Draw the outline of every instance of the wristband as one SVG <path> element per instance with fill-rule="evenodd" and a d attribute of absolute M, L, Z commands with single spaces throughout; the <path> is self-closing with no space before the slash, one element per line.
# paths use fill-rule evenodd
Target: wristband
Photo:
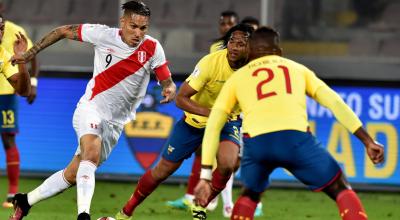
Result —
<path fill-rule="evenodd" d="M 30 78 L 31 84 L 31 86 L 37 87 L 38 85 L 38 79 L 36 77 L 32 77 Z"/>
<path fill-rule="evenodd" d="M 206 168 L 202 168 L 201 170 L 200 179 L 202 179 L 206 180 L 211 181 L 212 177 L 212 169 Z"/>

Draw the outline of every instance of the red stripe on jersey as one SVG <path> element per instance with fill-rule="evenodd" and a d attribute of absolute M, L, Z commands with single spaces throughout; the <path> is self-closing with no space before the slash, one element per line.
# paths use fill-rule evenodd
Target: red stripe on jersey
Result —
<path fill-rule="evenodd" d="M 161 81 L 168 79 L 171 75 L 171 73 L 168 67 L 168 63 L 167 62 L 162 65 L 154 69 L 154 71 L 156 75 L 158 80 Z"/>
<path fill-rule="evenodd" d="M 83 41 L 82 38 L 82 28 L 83 24 L 80 24 L 78 28 L 78 35 L 79 41 Z"/>
<path fill-rule="evenodd" d="M 92 90 L 92 95 L 90 99 L 91 100 L 97 95 L 102 92 L 105 91 L 114 86 L 129 76 L 135 74 L 138 70 L 142 68 L 145 63 L 154 55 L 156 47 L 156 42 L 149 40 L 145 40 L 135 51 L 134 53 L 127 58 L 122 60 L 115 64 L 111 66 L 102 72 L 97 75 L 94 79 L 95 80 L 95 84 Z"/>

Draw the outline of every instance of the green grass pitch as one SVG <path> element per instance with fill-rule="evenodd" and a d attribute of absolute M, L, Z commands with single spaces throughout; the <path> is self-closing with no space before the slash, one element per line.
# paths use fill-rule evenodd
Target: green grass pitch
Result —
<path fill-rule="evenodd" d="M 264 216 L 257 219 L 290 220 L 340 220 L 335 203 L 322 193 L 314 193 L 306 190 L 270 189 L 264 195 L 263 199 L 264 209 Z M 171 200 L 183 195 L 185 188 L 181 186 L 164 185 L 156 190 L 136 211 L 134 217 L 135 220 L 180 220 L 191 219 L 190 213 L 183 211 L 170 209 L 164 205 L 167 200 Z M 102 216 L 113 216 L 122 206 L 132 193 L 134 185 L 133 183 L 126 183 L 106 182 L 98 181 L 96 184 L 95 194 L 92 203 L 92 219 L 96 219 Z M 76 191 L 75 187 L 68 190 L 62 194 L 48 200 L 41 202 L 33 207 L 28 217 L 23 218 L 29 220 L 67 220 L 76 219 Z M 396 220 L 400 219 L 400 193 L 368 193 L 364 192 L 359 195 L 364 204 L 370 220 Z M 32 189 L 42 182 L 42 180 L 36 179 L 21 179 L 20 186 L 20 190 L 25 192 Z M 217 209 L 209 214 L 208 220 L 222 220 L 221 198 Z M 7 186 L 5 177 L 0 177 L 0 195 L 4 198 L 6 194 Z M 0 220 L 7 219 L 11 211 L 10 209 L 0 208 Z M 234 199 L 236 199 L 240 189 L 235 188 L 234 193 Z"/>

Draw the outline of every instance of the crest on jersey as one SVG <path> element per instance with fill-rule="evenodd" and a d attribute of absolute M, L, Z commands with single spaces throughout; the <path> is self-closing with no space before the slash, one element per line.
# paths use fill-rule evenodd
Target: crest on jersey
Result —
<path fill-rule="evenodd" d="M 138 56 L 138 60 L 140 63 L 144 63 L 146 60 L 146 52 L 144 51 L 138 51 L 138 55 L 136 56 Z"/>

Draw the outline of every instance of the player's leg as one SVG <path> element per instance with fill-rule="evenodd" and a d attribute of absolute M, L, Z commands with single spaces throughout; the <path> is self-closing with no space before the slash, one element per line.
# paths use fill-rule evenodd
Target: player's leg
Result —
<path fill-rule="evenodd" d="M 120 212 L 116 216 L 117 219 L 128 219 L 133 213 L 136 207 L 149 195 L 156 189 L 159 184 L 176 171 L 180 166 L 183 160 L 189 158 L 194 151 L 200 146 L 204 131 L 205 130 L 192 127 L 181 119 L 175 125 L 171 135 L 166 143 L 160 160 L 154 168 L 148 171 L 141 177 L 135 190 L 131 197 Z"/>
<path fill-rule="evenodd" d="M 176 162 L 169 161 L 162 157 L 153 169 L 146 171 L 144 175 L 140 178 L 134 192 L 124 206 L 121 211 L 117 214 L 116 219 L 130 219 L 130 216 L 132 216 L 135 209 L 157 188 L 160 183 L 161 183 L 176 171 L 181 165 L 182 161 Z"/>
<path fill-rule="evenodd" d="M 79 156 L 75 156 L 66 168 L 55 173 L 49 177 L 40 185 L 29 193 L 25 194 L 17 193 L 13 199 L 14 209 L 14 213 L 10 216 L 9 220 L 19 220 L 26 216 L 32 206 L 41 201 L 49 198 L 53 196 L 57 195 L 70 187 L 75 184 L 75 178 L 79 164 L 80 160 Z"/>
<path fill-rule="evenodd" d="M 217 168 L 213 171 L 211 184 L 212 188 L 212 193 L 208 199 L 208 203 L 212 200 L 224 189 L 232 174 L 234 173 L 238 158 L 239 149 L 238 145 L 233 142 L 229 141 L 221 141 L 219 147 L 217 157 Z"/>
<path fill-rule="evenodd" d="M 299 133 L 285 139 L 295 139 L 304 140 L 291 149 L 291 151 L 295 157 L 297 162 L 291 165 L 287 168 L 294 176 L 307 185 L 314 191 L 324 191 L 331 198 L 335 200 L 339 208 L 340 213 L 342 220 L 366 220 L 367 216 L 362 206 L 360 201 L 346 180 L 338 164 L 334 159 L 321 145 L 319 141 L 309 133 Z"/>
<path fill-rule="evenodd" d="M 90 207 L 92 198 L 94 193 L 95 185 L 95 172 L 100 162 L 101 151 L 102 143 L 102 139 L 99 135 L 91 134 L 84 134 L 80 139 L 80 156 L 81 160 L 79 163 L 78 169 L 76 174 L 77 196 L 78 215 L 78 219 L 89 219 L 88 215 L 90 212 Z"/>
<path fill-rule="evenodd" d="M 15 140 L 15 133 L 3 133 L 1 134 L 3 146 L 5 150 L 6 154 L 6 163 L 8 183 L 8 192 L 6 201 L 3 203 L 3 207 L 7 208 L 11 208 L 13 207 L 12 203 L 12 199 L 14 196 L 18 191 L 18 186 L 20 170 L 20 160 L 18 148 L 17 148 Z"/>
<path fill-rule="evenodd" d="M 194 189 L 200 178 L 201 164 L 201 149 L 200 147 L 195 151 L 195 156 L 193 161 L 191 173 L 188 180 L 187 190 L 184 196 L 175 200 L 171 201 L 167 201 L 167 205 L 174 208 L 183 209 L 188 209 L 194 197 Z"/>
<path fill-rule="evenodd" d="M 269 165 L 266 161 L 268 158 L 269 148 L 264 147 L 265 139 L 269 138 L 263 138 L 264 135 L 261 135 L 253 138 L 244 138 L 245 149 L 243 155 L 241 162 L 241 178 L 244 186 L 241 195 L 236 202 L 232 214 L 231 219 L 247 219 L 252 220 L 258 203 L 260 202 L 261 195 L 264 190 L 268 187 L 269 183 L 269 176 L 272 172 L 276 166 Z"/>
<path fill-rule="evenodd" d="M 8 191 L 7 200 L 3 203 L 3 207 L 12 207 L 12 203 L 9 202 L 18 190 L 18 185 L 20 169 L 20 161 L 19 154 L 15 139 L 16 133 L 18 133 L 18 102 L 15 94 L 11 94 L 9 95 L 0 95 L 0 111 L 2 112 L 2 116 L 0 118 L 0 132 L 3 145 L 6 155 L 6 163 L 8 183 Z"/>
<path fill-rule="evenodd" d="M 232 195 L 232 191 L 234 176 L 234 174 L 232 174 L 226 185 L 226 187 L 222 190 L 221 195 L 223 203 L 223 216 L 228 218 L 229 217 L 231 216 L 233 207 Z"/>
<path fill-rule="evenodd" d="M 238 158 L 240 146 L 240 134 L 239 129 L 241 125 L 241 121 L 232 121 L 225 124 L 223 129 L 221 133 L 220 142 L 217 155 L 217 168 L 213 172 L 211 184 L 213 190 L 208 200 L 208 203 L 215 198 L 225 187 L 231 176 L 238 168 L 239 163 L 238 162 L 239 158 Z"/>
<path fill-rule="evenodd" d="M 356 193 L 352 190 L 350 185 L 346 179 L 344 174 L 341 172 L 340 176 L 329 185 L 322 190 L 331 198 L 336 201 L 339 211 L 340 215 L 343 220 L 364 220 L 368 219 L 367 215 L 359 198 Z"/>

